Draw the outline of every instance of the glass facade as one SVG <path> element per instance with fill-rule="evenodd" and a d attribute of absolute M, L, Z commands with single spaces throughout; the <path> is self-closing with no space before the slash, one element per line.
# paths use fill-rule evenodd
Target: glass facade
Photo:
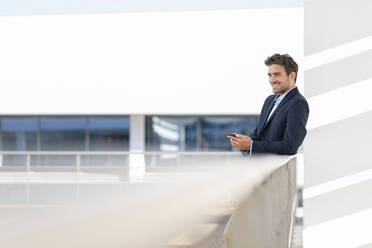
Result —
<path fill-rule="evenodd" d="M 195 116 L 191 117 L 169 116 L 148 116 L 146 119 L 146 150 L 149 151 L 228 151 L 232 149 L 230 142 L 226 137 L 226 133 L 234 132 L 249 135 L 256 126 L 258 120 L 258 116 Z"/>
<path fill-rule="evenodd" d="M 129 136 L 130 120 L 128 116 L 16 116 L 2 116 L 0 120 L 0 145 L 2 151 L 129 151 Z M 245 134 L 250 134 L 257 124 L 258 116 L 145 116 L 145 123 L 146 151 L 228 151 L 232 149 L 230 142 L 226 137 L 226 133 L 234 132 Z M 54 162 L 58 164 L 74 164 L 73 157 L 65 161 L 54 158 Z M 38 164 L 44 164 L 43 160 L 35 158 Z M 87 156 L 83 161 L 90 161 Z M 14 158 L 15 163 L 21 162 Z M 65 160 L 68 156 L 63 156 Z M 50 164 L 49 159 L 46 163 Z"/>
<path fill-rule="evenodd" d="M 89 144 L 89 150 L 94 151 L 118 151 L 129 150 L 129 118 L 100 118 L 96 117 L 94 118 L 88 118 Z"/>
<path fill-rule="evenodd" d="M 198 123 L 198 118 L 194 117 L 166 117 L 150 116 L 146 118 L 146 150 L 151 151 L 183 151 L 198 150 L 198 129 L 197 131 Z"/>
<path fill-rule="evenodd" d="M 86 120 L 83 118 L 68 118 L 60 117 L 56 118 L 44 117 L 40 119 L 40 128 L 41 150 L 46 151 L 80 151 L 85 150 Z"/>
<path fill-rule="evenodd" d="M 59 116 L 55 117 L 51 116 L 40 116 L 24 117 L 18 116 L 6 117 L 2 116 L 0 120 L 1 127 L 0 130 L 0 145 L 2 151 L 125 151 L 129 150 L 129 116 Z"/>
<path fill-rule="evenodd" d="M 201 117 L 201 127 L 202 143 L 201 145 L 204 150 L 231 150 L 231 145 L 229 140 L 226 136 L 226 133 L 237 133 L 246 134 L 248 126 L 248 118 L 244 117 Z"/>
<path fill-rule="evenodd" d="M 23 117 L 19 118 L 13 117 L 7 117 L 5 118 L 1 118 L 1 138 L 0 142 L 2 150 L 7 151 L 33 151 L 37 149 L 37 145 L 38 122 L 37 118 L 31 117 Z M 15 155 L 4 156 L 1 162 L 10 165 L 21 165 L 25 164 L 26 158 L 25 156 Z"/>
<path fill-rule="evenodd" d="M 17 118 L 11 117 L 6 118 L 1 118 L 1 140 L 2 150 L 9 151 L 15 150 L 16 151 L 31 151 L 36 150 L 38 127 L 38 123 L 37 118 L 31 117 Z"/>

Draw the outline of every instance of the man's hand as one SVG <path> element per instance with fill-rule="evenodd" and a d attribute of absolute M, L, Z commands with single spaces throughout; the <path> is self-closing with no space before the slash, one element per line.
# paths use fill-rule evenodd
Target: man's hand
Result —
<path fill-rule="evenodd" d="M 236 137 L 228 136 L 229 140 L 230 139 L 232 146 L 233 146 L 240 150 L 249 150 L 251 149 L 252 139 L 248 136 L 240 134 L 236 134 Z"/>

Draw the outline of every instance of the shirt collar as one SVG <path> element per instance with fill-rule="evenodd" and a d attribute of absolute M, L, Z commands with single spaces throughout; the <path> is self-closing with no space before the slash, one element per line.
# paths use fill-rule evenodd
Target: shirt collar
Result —
<path fill-rule="evenodd" d="M 296 86 L 294 87 L 285 93 L 280 96 L 278 95 L 280 94 L 277 94 L 274 100 L 276 100 L 274 101 L 280 103 L 289 92 L 298 87 Z"/>

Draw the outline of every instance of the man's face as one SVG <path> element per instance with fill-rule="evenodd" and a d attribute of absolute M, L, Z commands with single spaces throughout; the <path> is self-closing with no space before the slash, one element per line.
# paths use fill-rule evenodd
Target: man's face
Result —
<path fill-rule="evenodd" d="M 283 65 L 273 64 L 268 67 L 268 71 L 269 81 L 275 94 L 279 93 L 279 95 L 280 95 L 286 92 L 290 89 L 294 87 L 294 79 L 293 75 L 288 76 Z"/>

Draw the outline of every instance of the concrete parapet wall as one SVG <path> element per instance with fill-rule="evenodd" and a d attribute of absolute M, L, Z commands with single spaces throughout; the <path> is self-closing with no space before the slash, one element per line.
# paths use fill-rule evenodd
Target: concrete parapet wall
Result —
<path fill-rule="evenodd" d="M 245 157 L 238 153 L 223 155 L 214 154 L 206 155 L 184 155 L 176 165 L 164 166 L 160 162 L 156 165 L 147 166 L 142 178 L 134 182 L 131 178 L 113 183 L 95 183 L 85 184 L 80 181 L 75 184 L 67 183 L 41 183 L 29 182 L 28 184 L 4 181 L 8 175 L 0 175 L 0 194 L 3 204 L 0 208 L 0 247 L 13 248 L 35 247 L 42 248 L 80 248 L 84 247 L 95 248 L 111 248 L 122 247 L 137 248 L 152 247 L 225 248 L 222 234 L 227 220 L 232 214 L 225 232 L 226 243 L 229 247 L 249 248 L 288 247 L 296 199 L 295 157 L 289 156 L 269 155 Z M 107 175 L 118 176 L 111 171 L 107 170 L 97 175 L 103 176 Z M 30 165 L 30 171 L 26 174 L 30 180 L 35 175 Z"/>
<path fill-rule="evenodd" d="M 225 240 L 228 248 L 275 248 L 289 247 L 291 235 L 292 225 L 294 221 L 297 198 L 296 189 L 296 159 L 292 158 L 287 163 L 273 171 L 262 183 L 257 186 L 245 197 L 241 200 L 233 214 L 225 230 Z"/>

